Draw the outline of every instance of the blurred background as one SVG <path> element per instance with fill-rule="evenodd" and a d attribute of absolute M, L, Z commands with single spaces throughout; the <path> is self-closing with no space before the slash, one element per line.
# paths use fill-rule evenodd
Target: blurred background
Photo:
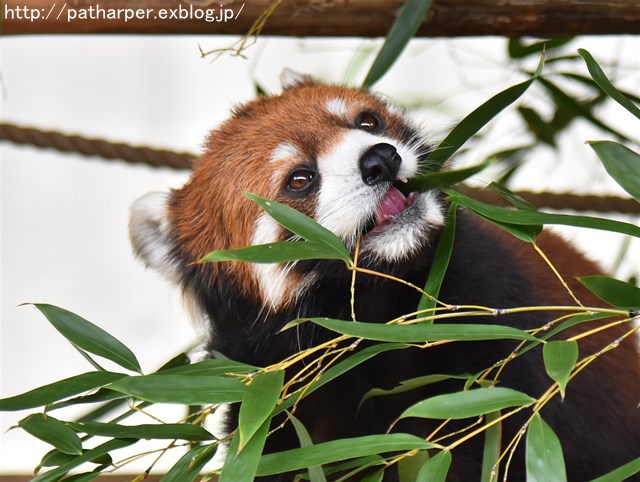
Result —
<path fill-rule="evenodd" d="M 128 209 L 133 200 L 150 191 L 163 191 L 182 185 L 189 173 L 0 143 L 1 288 L 0 295 L 0 397 L 6 397 L 92 369 L 35 308 L 21 303 L 49 303 L 66 308 L 101 326 L 131 348 L 147 372 L 197 343 L 199 333 L 191 326 L 176 290 L 133 258 L 127 237 Z M 0 39 L 1 121 L 139 145 L 198 153 L 207 132 L 228 116 L 231 107 L 254 97 L 257 91 L 279 92 L 278 73 L 285 67 L 312 74 L 328 82 L 360 84 L 382 41 L 353 39 L 325 40 L 262 38 L 246 52 L 247 59 L 229 56 L 201 58 L 200 51 L 230 46 L 232 37 L 34 36 Z M 400 60 L 374 88 L 409 108 L 426 130 L 424 134 L 438 141 L 456 122 L 495 93 L 526 78 L 519 70 L 535 69 L 537 56 L 514 62 L 508 58 L 506 40 L 490 37 L 448 40 L 414 39 Z M 525 163 L 508 181 L 511 189 L 628 196 L 609 178 L 585 141 L 608 138 L 587 121 L 575 120 L 557 140 L 555 148 L 545 144 L 529 152 Z M 588 49 L 620 88 L 640 95 L 640 41 L 638 37 L 580 37 L 564 48 L 573 55 L 578 48 Z M 640 272 L 640 242 L 609 233 L 564 228 L 560 231 L 617 278 L 630 279 Z M 0 474 L 31 472 L 49 448 L 20 430 L 8 430 L 28 413 L 1 413 Z M 473 164 L 498 151 L 530 141 L 531 131 L 513 108 L 484 131 L 472 150 L 459 155 L 458 164 Z M 598 106 L 597 115 L 636 141 L 640 137 L 636 118 L 611 102 Z M 520 102 L 550 116 L 543 89 L 534 85 Z M 503 174 L 498 166 L 476 176 L 472 182 L 480 187 Z M 153 457 L 131 463 L 130 471 L 146 470 Z M 157 468 L 169 467 L 177 456 L 162 459 Z M 586 69 L 580 61 L 571 68 L 586 76 Z M 618 216 L 624 221 L 638 223 L 638 216 Z M 581 85 L 567 85 L 579 98 Z M 170 410 L 158 416 L 173 417 Z"/>

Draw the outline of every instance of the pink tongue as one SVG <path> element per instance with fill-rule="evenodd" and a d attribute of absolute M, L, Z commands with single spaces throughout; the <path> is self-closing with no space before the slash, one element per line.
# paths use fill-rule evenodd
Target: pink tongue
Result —
<path fill-rule="evenodd" d="M 407 198 L 396 188 L 392 186 L 385 195 L 377 209 L 375 216 L 376 218 L 376 225 L 380 225 L 387 221 L 391 217 L 403 211 L 407 205 Z"/>

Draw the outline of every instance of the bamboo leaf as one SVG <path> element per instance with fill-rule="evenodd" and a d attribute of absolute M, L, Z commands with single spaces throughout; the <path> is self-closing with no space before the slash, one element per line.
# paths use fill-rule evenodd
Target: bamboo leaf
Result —
<path fill-rule="evenodd" d="M 392 433 L 384 435 L 373 435 L 344 439 L 334 440 L 314 445 L 271 454 L 263 455 L 258 468 L 257 475 L 263 476 L 304 469 L 310 466 L 321 465 L 364 456 L 389 452 L 434 448 L 434 445 L 416 436 L 405 434 Z"/>
<path fill-rule="evenodd" d="M 196 363 L 163 369 L 154 374 L 160 375 L 202 376 L 223 376 L 231 373 L 236 374 L 246 374 L 257 371 L 257 367 L 251 366 L 243 363 L 228 359 L 219 359 L 207 359 Z"/>
<path fill-rule="evenodd" d="M 457 205 L 451 204 L 449 207 L 445 226 L 442 231 L 426 283 L 425 282 L 424 291 L 432 296 L 434 299 L 429 298 L 423 294 L 418 305 L 417 311 L 422 311 L 433 310 L 436 306 L 436 300 L 439 295 L 440 289 L 446 273 L 452 253 L 455 237 Z"/>
<path fill-rule="evenodd" d="M 37 309 L 41 311 L 54 327 L 75 346 L 94 354 L 108 359 L 127 369 L 141 373 L 141 369 L 138 361 L 133 352 L 117 339 L 96 325 L 69 311 L 52 305 L 44 304 L 33 304 Z"/>
<path fill-rule="evenodd" d="M 240 449 L 240 433 L 236 432 L 231 442 L 220 477 L 219 482 L 253 482 L 255 478 L 262 451 L 266 440 L 271 419 L 269 418 L 263 422 L 262 426 L 256 431 L 251 439 L 245 444 L 244 448 Z"/>
<path fill-rule="evenodd" d="M 335 250 L 329 248 L 325 245 L 308 241 L 288 241 L 249 246 L 241 248 L 225 250 L 212 251 L 198 261 L 201 263 L 207 262 L 240 261 L 254 263 L 283 263 L 301 260 L 320 259 L 338 259 Z"/>
<path fill-rule="evenodd" d="M 597 141 L 589 143 L 600 159 L 610 176 L 626 191 L 637 200 L 640 201 L 640 155 L 623 145 L 612 141 Z"/>
<path fill-rule="evenodd" d="M 62 465 L 57 468 L 41 474 L 34 478 L 31 482 L 54 482 L 69 472 L 69 471 L 82 464 L 96 459 L 115 450 L 129 446 L 136 442 L 136 440 L 126 439 L 113 439 L 93 449 L 84 452 L 83 455 L 76 457 L 72 460 Z"/>
<path fill-rule="evenodd" d="M 82 442 L 75 432 L 64 423 L 50 416 L 41 413 L 37 413 L 29 416 L 19 422 L 19 426 L 33 436 L 50 444 L 62 453 L 73 455 L 82 455 Z"/>
<path fill-rule="evenodd" d="M 429 459 L 421 469 L 416 482 L 445 482 L 448 471 L 451 464 L 452 457 L 451 456 L 451 452 L 447 450 L 443 450 Z"/>
<path fill-rule="evenodd" d="M 635 310 L 640 309 L 640 288 L 626 282 L 605 276 L 587 276 L 577 278 L 583 285 L 602 300 L 618 308 L 629 310 Z"/>
<path fill-rule="evenodd" d="M 639 457 L 624 465 L 598 478 L 593 480 L 592 482 L 617 482 L 630 481 L 634 475 L 640 474 L 640 457 Z"/>
<path fill-rule="evenodd" d="M 562 398 L 564 398 L 567 384 L 572 371 L 575 367 L 579 354 L 577 341 L 552 341 L 545 344 L 543 348 L 543 357 L 545 368 L 549 376 L 557 383 L 560 388 Z"/>
<path fill-rule="evenodd" d="M 544 86 L 556 103 L 559 109 L 565 109 L 571 115 L 581 117 L 587 120 L 594 125 L 599 128 L 614 135 L 620 139 L 630 141 L 630 139 L 620 132 L 606 125 L 592 114 L 593 105 L 584 105 L 566 93 L 556 85 L 547 79 L 541 77 L 539 80 L 540 84 Z"/>
<path fill-rule="evenodd" d="M 640 227 L 632 224 L 607 219 L 585 216 L 578 216 L 559 214 L 553 214 L 537 211 L 515 211 L 498 207 L 477 201 L 452 190 L 444 189 L 451 201 L 462 205 L 481 217 L 493 222 L 510 224 L 527 226 L 549 224 L 557 224 L 596 229 L 620 233 L 640 238 Z"/>
<path fill-rule="evenodd" d="M 533 42 L 529 44 L 525 44 L 521 38 L 510 38 L 508 44 L 508 52 L 511 59 L 519 59 L 533 54 L 538 55 L 542 52 L 547 52 L 555 48 L 565 45 L 573 40 L 573 37 L 567 37 L 563 38 L 546 39 Z"/>
<path fill-rule="evenodd" d="M 640 109 L 628 98 L 612 84 L 602 69 L 589 52 L 583 49 L 578 49 L 578 53 L 584 60 L 591 76 L 601 90 L 635 116 L 640 119 Z"/>
<path fill-rule="evenodd" d="M 253 436 L 270 416 L 279 400 L 284 381 L 284 370 L 274 371 L 262 372 L 253 378 L 245 392 L 239 412 L 239 450 L 243 450 L 245 446 Z"/>
<path fill-rule="evenodd" d="M 482 467 L 481 482 L 495 482 L 499 480 L 499 469 L 498 465 L 500 460 L 502 432 L 502 424 L 499 422 L 485 430 L 485 438 L 484 442 Z M 487 425 L 498 419 L 501 415 L 500 410 L 496 412 L 488 413 L 485 418 Z"/>
<path fill-rule="evenodd" d="M 427 450 L 420 450 L 414 455 L 401 459 L 398 463 L 398 473 L 400 482 L 415 482 L 419 480 L 419 474 L 421 470 L 430 458 L 429 454 Z"/>
<path fill-rule="evenodd" d="M 208 445 L 195 447 L 182 456 L 166 474 L 162 477 L 161 482 L 194 482 L 208 461 L 215 455 L 218 445 L 217 443 Z"/>
<path fill-rule="evenodd" d="M 467 374 L 463 375 L 432 374 L 434 375 L 427 375 L 414 378 L 400 382 L 396 387 L 389 389 L 383 389 L 375 388 L 368 391 L 363 397 L 359 405 L 361 405 L 370 398 L 381 396 L 393 395 L 409 391 L 442 381 L 457 379 L 466 380 L 471 376 Z"/>
<path fill-rule="evenodd" d="M 447 187 L 459 183 L 480 172 L 490 165 L 490 160 L 477 165 L 455 170 L 445 170 L 434 172 L 427 172 L 409 180 L 407 188 L 411 190 L 416 190 L 421 192 L 442 187 Z"/>
<path fill-rule="evenodd" d="M 216 439 L 215 437 L 202 427 L 198 425 L 184 423 L 178 424 L 146 424 L 129 426 L 112 423 L 84 422 L 86 423 L 68 422 L 69 427 L 77 432 L 84 433 L 88 435 L 118 438 L 141 439 L 178 439 L 194 441 L 204 441 Z"/>
<path fill-rule="evenodd" d="M 488 324 L 447 324 L 441 323 L 435 324 L 421 323 L 408 325 L 367 323 L 322 318 L 311 318 L 304 320 L 296 320 L 288 324 L 285 328 L 289 328 L 305 321 L 310 321 L 325 328 L 342 334 L 364 339 L 380 341 L 411 343 L 417 343 L 449 340 L 454 341 L 468 341 L 506 339 L 527 340 L 533 341 L 537 339 L 524 331 L 508 326 Z"/>
<path fill-rule="evenodd" d="M 363 87 L 369 87 L 376 83 L 389 69 L 398 58 L 411 38 L 414 36 L 423 22 L 432 4 L 432 0 L 409 0 L 405 4 L 390 30 L 382 47 L 368 73 L 363 83 Z"/>
<path fill-rule="evenodd" d="M 535 402 L 536 400 L 523 393 L 507 388 L 497 387 L 495 388 L 482 388 L 440 395 L 418 402 L 404 411 L 399 418 L 406 418 L 411 417 L 441 419 L 461 419 L 478 416 L 511 407 L 519 407 Z"/>
<path fill-rule="evenodd" d="M 276 221 L 293 233 L 312 243 L 324 246 L 335 254 L 333 259 L 340 259 L 344 261 L 348 264 L 351 263 L 351 258 L 342 240 L 329 230 L 325 228 L 311 218 L 289 207 L 273 201 L 267 200 L 250 193 L 245 193 L 245 195 L 255 202 L 269 215 Z"/>
<path fill-rule="evenodd" d="M 531 79 L 506 89 L 495 95 L 472 112 L 463 119 L 428 156 L 427 161 L 430 161 L 430 165 L 441 166 L 470 138 L 474 135 L 492 119 L 498 114 L 522 96 L 534 81 L 538 78 L 544 64 L 542 57 L 539 66 Z"/>
<path fill-rule="evenodd" d="M 293 425 L 299 440 L 301 447 L 309 447 L 313 446 L 313 442 L 305 426 L 294 416 L 290 414 L 290 420 Z M 326 478 L 321 466 L 314 466 L 308 467 L 309 477 L 310 482 L 326 482 Z"/>
<path fill-rule="evenodd" d="M 544 421 L 539 414 L 535 414 L 532 419 L 527 430 L 526 445 L 526 460 L 527 482 L 564 482 L 567 480 L 562 448 L 559 440 L 553 431 Z"/>
<path fill-rule="evenodd" d="M 178 403 L 190 405 L 241 402 L 247 387 L 237 378 L 218 376 L 199 376 L 154 374 L 145 376 L 130 377 L 117 381 L 109 386 L 110 389 L 118 391 L 142 400 L 157 403 Z"/>
<path fill-rule="evenodd" d="M 34 408 L 46 405 L 74 395 L 107 385 L 120 379 L 127 378 L 127 375 L 109 372 L 97 371 L 82 374 L 43 386 L 16 396 L 0 399 L 0 411 L 14 411 Z"/>

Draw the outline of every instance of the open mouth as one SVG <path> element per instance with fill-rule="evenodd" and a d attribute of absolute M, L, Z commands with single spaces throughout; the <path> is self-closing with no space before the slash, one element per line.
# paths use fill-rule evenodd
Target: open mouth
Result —
<path fill-rule="evenodd" d="M 370 234 L 388 224 L 398 217 L 414 204 L 416 196 L 416 192 L 411 192 L 406 195 L 396 186 L 392 185 L 385 194 L 378 205 L 375 214 L 369 222 L 364 230 L 364 234 Z"/>

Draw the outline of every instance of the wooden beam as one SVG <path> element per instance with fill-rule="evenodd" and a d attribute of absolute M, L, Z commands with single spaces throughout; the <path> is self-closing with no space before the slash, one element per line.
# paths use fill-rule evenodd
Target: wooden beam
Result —
<path fill-rule="evenodd" d="M 280 0 L 191 0 L 185 1 L 163 0 L 66 0 L 5 0 L 2 5 L 0 32 L 5 35 L 62 33 L 195 34 L 246 34 L 263 12 Z M 582 34 L 640 34 L 640 0 L 434 0 L 434 5 L 417 35 L 426 37 L 491 35 L 510 36 L 564 37 Z M 404 0 L 318 0 L 314 1 L 284 0 L 266 22 L 262 34 L 292 36 L 343 36 L 376 37 L 386 35 Z"/>

